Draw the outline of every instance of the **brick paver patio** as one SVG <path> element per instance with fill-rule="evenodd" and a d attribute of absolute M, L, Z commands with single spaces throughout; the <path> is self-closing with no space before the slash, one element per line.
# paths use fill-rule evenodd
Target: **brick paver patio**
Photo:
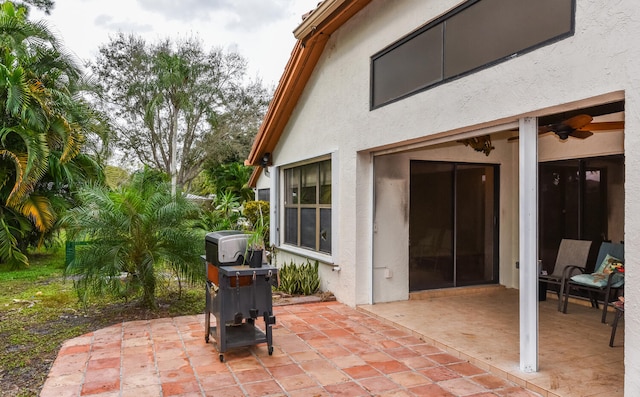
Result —
<path fill-rule="evenodd" d="M 119 324 L 67 341 L 61 349 L 41 393 L 41 397 L 90 396 L 108 397 L 191 396 L 417 396 L 531 397 L 538 395 L 442 351 L 402 330 L 382 322 L 367 314 L 335 302 L 274 307 L 277 323 L 274 329 L 274 354 L 268 356 L 266 343 L 225 352 L 225 362 L 220 362 L 214 344 L 204 341 L 204 315 L 129 322 Z"/>

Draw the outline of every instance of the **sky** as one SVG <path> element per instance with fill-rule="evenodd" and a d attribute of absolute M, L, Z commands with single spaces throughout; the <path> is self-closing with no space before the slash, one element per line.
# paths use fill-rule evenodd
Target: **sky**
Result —
<path fill-rule="evenodd" d="M 31 13 L 31 20 L 43 20 L 63 43 L 66 50 L 74 54 L 82 61 L 94 60 L 100 46 L 106 44 L 117 32 L 134 33 L 153 43 L 166 38 L 178 39 L 193 36 L 199 37 L 207 50 L 216 47 L 228 52 L 238 52 L 248 61 L 247 78 L 261 78 L 265 86 L 277 85 L 296 41 L 292 32 L 302 21 L 301 16 L 316 7 L 320 0 L 81 0 L 55 0 L 55 7 L 48 16 L 34 9 Z"/>

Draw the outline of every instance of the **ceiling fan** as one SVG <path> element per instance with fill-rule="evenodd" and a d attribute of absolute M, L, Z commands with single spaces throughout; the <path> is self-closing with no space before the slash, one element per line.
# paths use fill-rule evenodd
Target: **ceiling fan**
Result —
<path fill-rule="evenodd" d="M 624 121 L 600 122 L 592 122 L 594 118 L 586 114 L 580 114 L 557 123 L 545 125 L 539 127 L 539 135 L 545 134 L 551 132 L 555 133 L 562 141 L 567 140 L 570 136 L 580 139 L 585 139 L 593 135 L 593 131 L 619 130 L 624 128 Z M 516 136 L 508 139 L 508 141 L 516 140 L 520 137 Z"/>

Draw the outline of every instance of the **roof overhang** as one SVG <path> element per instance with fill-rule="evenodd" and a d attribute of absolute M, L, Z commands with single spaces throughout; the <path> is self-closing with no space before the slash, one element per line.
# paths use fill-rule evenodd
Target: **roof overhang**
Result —
<path fill-rule="evenodd" d="M 245 161 L 245 165 L 260 166 L 261 160 L 265 155 L 273 152 L 296 105 L 319 59 L 330 36 L 334 32 L 368 4 L 372 0 L 325 0 L 314 10 L 309 14 L 300 26 L 294 30 L 294 36 L 298 38 L 275 92 L 264 119 L 257 134 L 248 157 Z M 255 187 L 261 168 L 256 168 L 249 181 L 250 186 Z"/>
<path fill-rule="evenodd" d="M 342 7 L 347 3 L 351 3 L 351 1 L 343 0 L 326 0 L 319 3 L 317 8 L 312 11 L 305 16 L 303 21 L 293 32 L 295 38 L 302 41 L 310 36 L 324 24 Z"/>

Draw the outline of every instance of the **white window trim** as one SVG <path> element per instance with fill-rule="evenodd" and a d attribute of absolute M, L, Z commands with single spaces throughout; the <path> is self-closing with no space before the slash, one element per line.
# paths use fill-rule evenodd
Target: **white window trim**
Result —
<path fill-rule="evenodd" d="M 333 267 L 337 267 L 336 262 L 339 240 L 336 232 L 339 219 L 339 215 L 336 206 L 336 198 L 338 194 L 338 152 L 334 151 L 326 155 L 319 156 L 301 161 L 284 165 L 273 166 L 273 174 L 271 189 L 271 219 L 275 220 L 276 225 L 272 225 L 271 232 L 271 240 L 274 246 L 279 250 L 312 259 Z M 279 210 L 284 206 L 282 199 L 285 195 L 283 177 L 285 169 L 293 168 L 326 160 L 331 159 L 332 194 L 331 197 L 331 224 L 332 245 L 331 254 L 324 253 L 287 244 L 283 242 L 284 211 Z"/>
<path fill-rule="evenodd" d="M 334 267 L 338 266 L 334 262 L 332 255 L 324 254 L 320 252 L 314 251 L 287 244 L 281 244 L 278 248 L 278 250 L 301 256 L 307 258 L 318 261 L 321 263 Z"/>

